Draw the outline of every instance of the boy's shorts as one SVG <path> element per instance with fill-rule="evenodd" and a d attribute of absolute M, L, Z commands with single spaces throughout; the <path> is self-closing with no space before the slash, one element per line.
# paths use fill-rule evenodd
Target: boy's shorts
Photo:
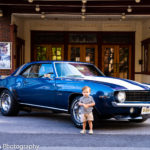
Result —
<path fill-rule="evenodd" d="M 88 114 L 81 114 L 81 122 L 92 121 L 94 120 L 93 113 L 92 112 Z"/>

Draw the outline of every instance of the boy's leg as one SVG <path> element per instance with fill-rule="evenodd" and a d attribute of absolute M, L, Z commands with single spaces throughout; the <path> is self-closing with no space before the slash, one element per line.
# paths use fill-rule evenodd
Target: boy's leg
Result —
<path fill-rule="evenodd" d="M 84 131 L 86 128 L 86 115 L 84 114 L 81 115 L 81 120 L 83 124 L 82 128 L 83 128 Z"/>
<path fill-rule="evenodd" d="M 91 120 L 88 121 L 90 129 L 89 131 L 89 134 L 93 134 L 93 124 Z"/>
<path fill-rule="evenodd" d="M 88 114 L 88 118 L 87 118 L 90 130 L 93 130 L 93 125 L 92 121 L 94 120 L 93 113 L 92 112 Z"/>
<path fill-rule="evenodd" d="M 90 130 L 93 130 L 93 124 L 91 120 L 88 121 L 88 122 Z"/>
<path fill-rule="evenodd" d="M 83 127 L 81 131 L 80 132 L 81 134 L 85 134 L 86 132 L 86 122 L 83 122 Z"/>
<path fill-rule="evenodd" d="M 81 134 L 85 134 L 86 132 L 86 117 L 84 113 L 83 115 L 82 113 L 81 120 L 83 123 L 82 130 L 80 132 Z"/>
<path fill-rule="evenodd" d="M 86 122 L 83 122 L 83 130 L 86 130 Z"/>

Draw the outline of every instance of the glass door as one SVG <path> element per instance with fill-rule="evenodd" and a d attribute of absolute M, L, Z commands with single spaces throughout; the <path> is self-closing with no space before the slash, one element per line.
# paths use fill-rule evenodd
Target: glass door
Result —
<path fill-rule="evenodd" d="M 91 63 L 97 65 L 98 65 L 98 54 L 97 45 L 86 45 L 84 46 L 85 52 L 85 60 L 84 58 L 85 62 Z"/>
<path fill-rule="evenodd" d="M 118 66 L 118 72 L 117 70 L 118 75 L 117 76 L 121 78 L 131 79 L 131 47 L 129 46 L 119 46 L 119 52 L 118 52 L 119 54 L 117 68 Z"/>
<path fill-rule="evenodd" d="M 131 79 L 131 46 L 127 45 L 123 46 L 119 45 L 103 45 L 102 48 L 102 71 L 103 71 L 105 75 L 109 76 L 122 78 Z"/>
<path fill-rule="evenodd" d="M 34 61 L 38 61 L 51 60 L 63 60 L 64 58 L 64 53 L 63 55 L 64 47 L 63 45 L 58 45 L 42 44 L 38 44 L 40 45 L 36 45 L 34 48 Z"/>
<path fill-rule="evenodd" d="M 64 46 L 62 45 L 51 45 L 51 55 L 49 56 L 51 56 L 50 60 L 59 60 L 57 61 L 63 60 L 64 56 L 63 52 Z"/>
<path fill-rule="evenodd" d="M 73 61 L 78 61 L 91 63 L 97 65 L 98 61 L 97 56 L 98 58 L 97 50 L 97 48 L 98 50 L 97 45 L 69 45 L 68 48 L 68 60 Z"/>
<path fill-rule="evenodd" d="M 68 48 L 68 60 L 73 61 L 82 61 L 83 60 L 81 56 L 82 48 L 82 46 L 80 45 L 69 45 Z"/>
<path fill-rule="evenodd" d="M 106 76 L 114 76 L 112 77 L 116 76 L 116 57 L 114 56 L 115 46 L 103 46 L 102 49 L 102 70 Z"/>
<path fill-rule="evenodd" d="M 50 50 L 49 45 L 37 45 L 36 47 L 35 45 L 34 52 L 34 61 L 43 61 L 41 60 L 45 61 L 43 60 L 49 60 L 49 55 L 48 55 Z"/>

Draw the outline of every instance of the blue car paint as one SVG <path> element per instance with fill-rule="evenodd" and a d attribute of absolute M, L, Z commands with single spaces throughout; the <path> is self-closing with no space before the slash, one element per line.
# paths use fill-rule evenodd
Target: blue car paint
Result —
<path fill-rule="evenodd" d="M 90 82 L 92 81 L 88 81 L 81 79 L 77 79 L 63 78 L 61 79 L 56 79 L 56 85 L 58 89 L 59 93 L 58 91 L 58 94 L 56 98 L 56 100 L 58 103 L 59 108 L 60 106 L 66 109 L 68 109 L 68 101 L 67 97 L 68 97 L 72 94 L 76 93 L 82 95 L 82 87 L 86 86 L 90 86 L 92 90 L 91 91 L 91 96 L 93 96 L 95 100 L 96 104 L 100 100 L 99 98 L 97 99 L 96 97 L 101 94 L 101 96 L 104 95 L 109 95 L 106 93 L 110 93 L 114 91 L 112 89 L 105 86 L 101 84 L 93 83 Z M 95 91 L 97 91 L 99 90 L 106 91 L 104 92 L 99 93 Z M 99 105 L 96 105 L 96 106 L 97 107 Z M 99 107 L 101 106 L 100 104 Z M 99 109 L 98 107 L 97 109 Z"/>
<path fill-rule="evenodd" d="M 5 88 L 11 91 L 15 98 L 21 103 L 31 104 L 51 107 L 63 109 L 68 110 L 69 108 L 69 97 L 73 94 L 82 95 L 82 87 L 86 85 L 87 86 L 91 87 L 92 91 L 91 90 L 91 95 L 94 99 L 96 104 L 96 109 L 100 114 L 105 115 L 109 114 L 108 115 L 129 114 L 129 111 L 130 107 L 126 107 L 126 108 L 121 107 L 117 108 L 112 106 L 112 101 L 116 101 L 114 99 L 114 91 L 122 90 L 126 90 L 125 86 L 120 86 L 115 84 L 99 81 L 92 81 L 80 78 L 58 78 L 57 75 L 55 68 L 55 61 L 42 61 L 38 62 L 33 62 L 23 65 L 21 69 L 19 68 L 10 76 L 0 81 L 0 88 Z M 24 69 L 31 65 L 38 63 L 51 63 L 53 64 L 54 74 L 54 78 L 52 79 L 38 78 L 25 78 L 19 75 Z M 131 80 L 119 79 L 122 80 L 144 88 L 146 90 L 150 90 L 150 88 L 132 81 Z M 135 112 L 139 113 L 141 111 L 141 107 L 135 109 Z M 107 78 L 105 79 L 109 78 L 111 77 L 105 77 Z"/>
<path fill-rule="evenodd" d="M 17 94 L 20 99 L 20 102 L 27 103 L 29 103 L 37 105 L 50 106 L 54 106 L 55 93 L 56 89 L 55 85 L 55 81 L 51 80 L 47 80 L 42 78 L 25 78 L 20 76 L 16 81 L 16 85 L 18 85 L 15 89 Z M 19 83 L 18 81 L 19 79 Z"/>

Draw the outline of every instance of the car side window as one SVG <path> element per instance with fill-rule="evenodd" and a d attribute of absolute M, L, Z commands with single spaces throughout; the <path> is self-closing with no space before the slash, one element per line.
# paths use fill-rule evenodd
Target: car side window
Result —
<path fill-rule="evenodd" d="M 36 65 L 32 65 L 29 75 L 29 78 L 38 78 L 39 76 L 39 70 L 41 66 L 41 64 L 34 64 Z"/>
<path fill-rule="evenodd" d="M 32 65 L 25 70 L 21 75 L 26 78 L 37 78 L 38 76 L 39 71 L 41 64 L 35 64 L 33 65 Z"/>
<path fill-rule="evenodd" d="M 22 72 L 21 75 L 26 78 L 30 77 L 29 76 L 30 70 L 31 70 L 31 66 L 29 67 Z"/>
<path fill-rule="evenodd" d="M 48 77 L 52 77 L 52 73 L 54 76 L 54 73 L 52 64 L 41 64 L 41 66 L 39 70 L 39 77 Z M 48 76 L 46 76 L 46 75 L 47 75 Z"/>

